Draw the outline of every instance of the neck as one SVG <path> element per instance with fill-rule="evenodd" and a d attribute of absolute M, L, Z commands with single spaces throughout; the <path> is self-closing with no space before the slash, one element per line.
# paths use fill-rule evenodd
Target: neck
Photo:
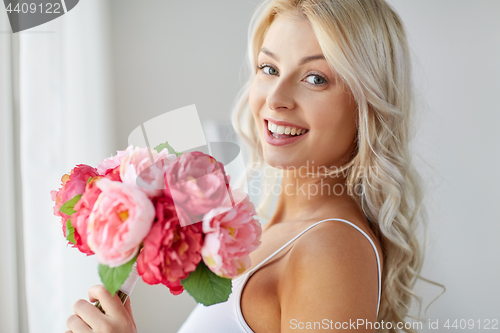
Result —
<path fill-rule="evenodd" d="M 348 189 L 346 183 L 346 179 L 342 174 L 337 176 L 321 176 L 317 174 L 305 176 L 292 171 L 285 171 L 284 169 L 276 209 L 273 216 L 269 222 L 269 226 L 283 222 L 314 220 L 322 218 L 339 207 L 352 207 L 354 200 L 348 194 Z"/>

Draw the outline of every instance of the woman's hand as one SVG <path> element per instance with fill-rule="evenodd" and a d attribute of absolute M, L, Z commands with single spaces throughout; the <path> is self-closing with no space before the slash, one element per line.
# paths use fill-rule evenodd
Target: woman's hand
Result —
<path fill-rule="evenodd" d="M 106 313 L 105 315 L 94 305 L 85 300 L 81 299 L 75 302 L 73 309 L 75 314 L 71 315 L 67 320 L 66 324 L 70 330 L 66 332 L 79 333 L 95 332 L 104 333 L 137 333 L 136 325 L 134 321 L 129 297 L 123 305 L 117 293 L 112 297 L 103 285 L 97 285 L 90 288 L 88 292 L 90 302 L 100 301 L 101 306 Z"/>

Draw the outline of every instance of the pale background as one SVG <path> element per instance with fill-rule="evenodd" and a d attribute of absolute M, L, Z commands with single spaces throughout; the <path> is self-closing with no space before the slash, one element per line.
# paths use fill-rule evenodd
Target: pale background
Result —
<path fill-rule="evenodd" d="M 401 16 L 406 25 L 415 62 L 415 72 L 422 113 L 421 127 L 414 146 L 425 162 L 420 162 L 429 185 L 428 201 L 430 213 L 429 242 L 423 275 L 446 286 L 447 291 L 427 309 L 427 317 L 433 321 L 451 319 L 500 319 L 500 244 L 500 219 L 498 215 L 500 156 L 500 103 L 498 97 L 500 83 L 500 2 L 493 0 L 469 1 L 445 0 L 389 1 Z M 246 30 L 252 11 L 259 1 L 226 1 L 213 2 L 195 1 L 184 3 L 144 1 L 139 8 L 136 1 L 113 1 L 111 15 L 119 146 L 125 146 L 127 133 L 139 123 L 163 112 L 196 102 L 201 119 L 228 124 L 231 104 L 238 89 L 239 74 L 246 46 Z M 188 297 L 171 297 L 165 288 L 141 285 L 133 293 L 134 308 L 139 326 L 150 332 L 161 332 L 162 325 L 171 325 L 172 329 L 181 324 L 195 303 Z M 439 287 L 419 282 L 419 289 L 424 298 L 423 309 L 442 291 Z"/>
<path fill-rule="evenodd" d="M 447 286 L 447 291 L 427 309 L 426 320 L 439 321 L 441 329 L 446 319 L 485 320 L 500 319 L 500 264 L 500 219 L 497 212 L 500 182 L 499 172 L 500 106 L 498 95 L 500 84 L 500 2 L 496 0 L 467 1 L 463 0 L 390 0 L 406 25 L 414 62 L 420 117 L 420 129 L 413 145 L 417 162 L 421 168 L 428 186 L 427 201 L 430 215 L 428 248 L 422 276 Z M 259 1 L 241 0 L 198 1 L 108 0 L 86 0 L 78 4 L 73 11 L 49 25 L 39 27 L 39 31 L 55 30 L 54 41 L 59 37 L 56 24 L 66 24 L 85 11 L 90 19 L 81 21 L 81 27 L 94 29 L 87 35 L 81 34 L 81 43 L 90 43 L 97 39 L 102 52 L 95 54 L 81 44 L 69 45 L 83 66 L 92 67 L 96 62 L 100 67 L 94 69 L 109 84 L 97 93 L 94 80 L 86 78 L 80 89 L 93 89 L 95 95 L 102 98 L 109 129 L 100 129 L 101 137 L 107 140 L 105 148 L 84 157 L 75 155 L 57 168 L 58 175 L 77 163 L 92 163 L 126 147 L 128 134 L 141 123 L 166 112 L 195 103 L 209 141 L 230 141 L 235 139 L 229 128 L 230 107 L 244 78 L 242 71 L 249 20 Z M 150 286 L 139 282 L 131 297 L 135 317 L 139 332 L 176 332 L 196 304 L 187 293 L 173 297 L 165 286 Z M 19 278 L 16 287 L 19 298 L 18 331 L 26 332 L 26 308 L 22 301 L 24 280 Z M 416 291 L 424 297 L 423 310 L 442 290 L 425 282 L 419 282 Z M 59 311 L 65 319 L 71 312 L 71 304 L 55 304 L 50 312 Z M 36 330 L 34 310 L 30 310 L 30 332 L 51 332 L 56 330 Z M 16 115 L 4 121 L 19 126 L 20 121 Z M 13 171 L 14 165 L 2 165 L 2 174 Z M 78 293 L 83 299 L 93 277 Z M 9 193 L 2 192 L 1 200 L 7 208 Z M 69 74 L 79 77 L 98 74 L 75 72 Z M 22 233 L 11 230 L 20 245 Z M 82 258 L 90 269 L 94 264 L 91 258 Z M 0 85 L 5 96 L 16 93 Z M 64 256 L 66 263 L 81 255 Z M 86 93 L 78 103 L 89 103 Z M 50 181 L 54 188 L 59 180 L 55 176 Z M 101 10 L 98 17 L 92 16 L 92 10 Z M 17 259 L 23 253 L 17 244 Z M 24 272 L 18 264 L 18 275 L 22 277 Z M 21 105 L 31 102 L 20 97 Z M 4 301 L 0 309 L 2 313 L 7 308 Z M 6 20 L 2 7 L 0 19 Z M 33 39 L 42 38 L 37 35 L 27 35 Z M 50 206 L 42 215 L 51 213 Z M 97 21 L 100 30 L 94 32 Z"/>

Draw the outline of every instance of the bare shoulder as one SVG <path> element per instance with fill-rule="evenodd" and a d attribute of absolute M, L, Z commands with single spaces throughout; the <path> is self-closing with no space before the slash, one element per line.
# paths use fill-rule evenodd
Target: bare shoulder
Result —
<path fill-rule="evenodd" d="M 328 260 L 332 256 L 338 256 L 342 257 L 351 255 L 355 252 L 356 253 L 368 255 L 370 264 L 375 257 L 374 250 L 370 241 L 371 240 L 377 248 L 377 241 L 373 233 L 360 227 L 360 222 L 356 226 L 364 232 L 370 239 L 370 240 L 364 235 L 357 229 L 348 223 L 333 220 L 331 221 L 326 221 L 315 226 L 306 232 L 298 238 L 294 247 L 295 254 L 294 257 L 298 259 L 304 256 L 309 257 L 312 253 L 318 255 L 319 250 Z"/>
<path fill-rule="evenodd" d="M 340 221 L 327 221 L 315 226 L 306 232 L 297 239 L 292 249 L 281 280 L 279 286 L 279 296 L 282 316 L 281 321 L 281 332 L 288 332 L 294 331 L 298 328 L 294 323 L 318 322 L 318 325 L 328 323 L 355 321 L 359 319 L 375 322 L 378 299 L 378 272 L 376 256 L 373 248 L 368 239 L 358 230 L 351 225 Z M 318 330 L 327 328 L 321 325 Z"/>

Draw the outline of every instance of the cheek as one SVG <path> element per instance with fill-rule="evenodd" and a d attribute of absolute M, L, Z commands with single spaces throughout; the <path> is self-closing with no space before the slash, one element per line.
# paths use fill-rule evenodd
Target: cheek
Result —
<path fill-rule="evenodd" d="M 252 85 L 249 91 L 249 106 L 253 114 L 255 115 L 256 111 L 258 111 L 256 108 L 256 96 L 254 90 L 254 85 Z"/>
<path fill-rule="evenodd" d="M 251 87 L 249 91 L 249 105 L 254 115 L 257 115 L 264 106 L 266 102 L 267 94 L 267 90 L 263 84 L 259 83 L 259 82 L 258 78 L 255 78 Z"/>
<path fill-rule="evenodd" d="M 350 104 L 349 101 L 344 98 L 337 98 L 315 104 L 309 104 L 316 107 L 315 113 L 314 122 L 311 126 L 318 129 L 318 132 L 324 139 L 329 138 L 324 142 L 336 142 L 336 146 L 340 149 L 345 149 L 350 146 L 355 138 L 357 130 L 356 119 L 357 115 L 355 106 Z"/>
<path fill-rule="evenodd" d="M 317 117 L 315 117 L 316 125 L 322 128 L 329 128 L 338 132 L 351 132 L 356 125 L 357 108 L 355 103 L 350 99 L 348 94 L 344 93 L 337 93 L 323 100 L 317 100 L 313 102 L 316 105 Z"/>
<path fill-rule="evenodd" d="M 253 116 L 254 122 L 256 123 L 258 131 L 260 132 L 260 127 L 258 126 L 260 121 L 259 116 L 262 105 L 261 99 L 257 93 L 256 95 L 255 84 L 253 84 L 250 89 L 249 92 L 249 106 Z"/>

